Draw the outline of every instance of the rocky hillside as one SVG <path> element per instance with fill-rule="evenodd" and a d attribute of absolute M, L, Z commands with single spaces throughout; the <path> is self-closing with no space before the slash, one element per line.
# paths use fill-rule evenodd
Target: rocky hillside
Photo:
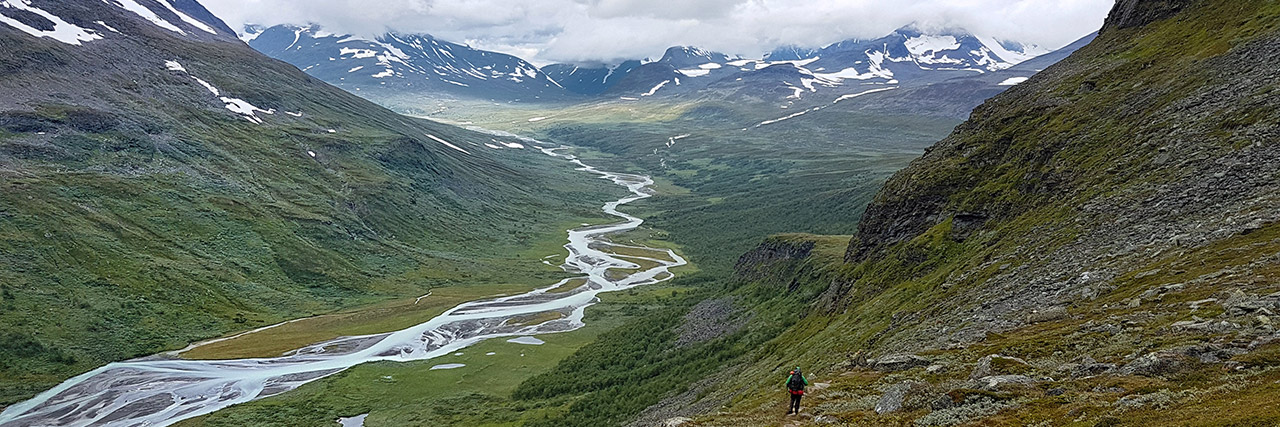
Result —
<path fill-rule="evenodd" d="M 790 280 L 765 273 L 748 261 L 740 278 L 746 288 L 781 292 L 821 285 L 826 288 L 799 322 L 771 344 L 729 369 L 715 392 L 701 391 L 695 402 L 718 402 L 716 415 L 689 414 L 692 425 L 777 425 L 782 423 L 948 425 L 984 420 L 987 425 L 1275 425 L 1280 419 L 1274 396 L 1280 393 L 1280 339 L 1272 320 L 1280 305 L 1280 125 L 1280 76 L 1280 7 L 1274 3 L 1215 0 L 1122 0 L 1116 4 L 1098 38 L 1065 60 L 983 104 L 954 133 L 893 177 L 869 207 L 839 266 L 788 267 Z M 816 384 L 800 417 L 782 418 L 784 399 L 777 385 L 792 365 L 806 366 Z"/>
<path fill-rule="evenodd" d="M 577 223 L 593 210 L 594 184 L 529 147 L 452 127 L 400 116 L 255 52 L 195 1 L 141 0 L 0 0 L 0 222 L 0 407 L 29 396 L 73 375 L 105 363 L 183 347 L 190 341 L 397 296 L 422 295 L 427 287 L 464 281 L 508 283 L 503 268 L 542 267 L 536 260 L 511 260 L 545 229 L 548 239 L 562 240 L 562 223 Z"/>

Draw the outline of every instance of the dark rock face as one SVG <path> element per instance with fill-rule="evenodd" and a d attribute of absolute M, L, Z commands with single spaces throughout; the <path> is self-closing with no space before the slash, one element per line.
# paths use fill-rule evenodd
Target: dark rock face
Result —
<path fill-rule="evenodd" d="M 814 241 L 791 242 L 775 239 L 769 239 L 751 251 L 741 256 L 735 265 L 735 270 L 740 274 L 748 276 L 760 266 L 777 262 L 803 259 L 809 255 L 815 245 Z"/>
<path fill-rule="evenodd" d="M 1102 30 L 1105 31 L 1115 28 L 1127 28 L 1143 26 L 1175 15 L 1194 2 L 1194 0 L 1119 0 L 1113 7 Z"/>

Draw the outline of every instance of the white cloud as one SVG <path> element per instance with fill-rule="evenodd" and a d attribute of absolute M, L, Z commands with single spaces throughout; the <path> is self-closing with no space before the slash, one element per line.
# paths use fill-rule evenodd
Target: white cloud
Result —
<path fill-rule="evenodd" d="M 540 64 L 552 62 L 595 62 L 660 56 L 667 46 L 694 45 L 713 50 L 754 57 L 783 44 L 816 47 L 851 38 L 875 38 L 915 21 L 929 27 L 964 28 L 974 33 L 1057 48 L 1099 28 L 1114 0 L 612 0 L 543 0 L 516 2 L 508 0 L 381 0 L 373 7 L 368 0 L 203 0 L 204 4 L 234 27 L 244 24 L 319 23 L 331 31 L 373 35 L 389 30 L 430 33 L 441 38 L 517 55 Z"/>

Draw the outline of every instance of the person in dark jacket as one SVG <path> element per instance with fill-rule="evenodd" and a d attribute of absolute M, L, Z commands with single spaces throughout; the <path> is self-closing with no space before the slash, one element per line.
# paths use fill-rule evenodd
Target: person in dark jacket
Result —
<path fill-rule="evenodd" d="M 809 383 L 802 373 L 800 367 L 797 367 L 789 373 L 787 379 L 784 383 L 790 395 L 790 404 L 787 414 L 798 414 L 799 412 L 801 398 L 803 397 L 805 388 Z"/>

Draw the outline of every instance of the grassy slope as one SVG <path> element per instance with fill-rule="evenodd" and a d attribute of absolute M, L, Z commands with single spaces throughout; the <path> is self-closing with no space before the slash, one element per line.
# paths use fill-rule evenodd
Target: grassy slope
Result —
<path fill-rule="evenodd" d="M 265 58 L 239 43 L 193 41 L 172 37 L 164 30 L 138 25 L 120 30 L 135 36 L 94 42 L 77 48 L 6 32 L 0 79 L 6 109 L 0 115 L 0 288 L 0 406 L 25 398 L 69 376 L 104 363 L 182 347 L 188 342 L 281 321 L 394 298 L 420 295 L 428 289 L 460 283 L 501 284 L 529 278 L 551 280 L 563 274 L 538 262 L 541 257 L 557 252 L 567 225 L 599 220 L 597 205 L 619 191 L 535 151 L 490 151 L 479 146 L 491 138 L 444 125 L 403 117 L 313 80 L 292 67 Z M 169 57 L 229 95 L 278 111 L 259 126 L 229 112 L 190 77 L 163 69 Z M 471 149 L 467 156 L 424 137 L 429 133 Z M 77 70 L 96 63 L 96 84 L 87 85 Z"/>
<path fill-rule="evenodd" d="M 908 222 L 911 206 L 935 206 L 943 212 L 978 212 L 994 219 L 970 239 L 956 239 L 953 220 L 905 231 L 905 241 L 871 241 L 860 262 L 803 281 L 833 284 L 818 306 L 829 310 L 803 319 L 777 342 L 803 342 L 803 346 L 766 346 L 726 390 L 752 390 L 736 397 L 730 412 L 703 418 L 698 425 L 775 425 L 781 423 L 781 399 L 769 385 L 777 376 L 775 367 L 790 362 L 814 367 L 816 379 L 831 386 L 810 396 L 810 416 L 820 414 L 854 425 L 978 423 L 985 425 L 1272 425 L 1280 418 L 1274 404 L 1248 405 L 1274 398 L 1275 352 L 1266 346 L 1229 359 L 1237 365 L 1199 362 L 1182 353 L 1198 345 L 1229 349 L 1267 329 L 1263 319 L 1225 315 L 1221 303 L 1231 291 L 1265 295 L 1276 291 L 1277 273 L 1273 256 L 1280 248 L 1274 223 L 1240 234 L 1222 233 L 1182 250 L 1121 251 L 1127 235 L 1077 208 L 1088 203 L 1143 208 L 1142 198 L 1152 198 L 1151 188 L 1206 178 L 1199 162 L 1246 153 L 1258 138 L 1250 137 L 1276 120 L 1268 89 L 1232 93 L 1243 101 L 1207 105 L 1228 109 L 1186 117 L 1166 114 L 1184 98 L 1220 94 L 1215 60 L 1273 38 L 1280 26 L 1280 10 L 1272 3 L 1203 1 L 1178 17 L 1139 28 L 1114 30 L 1040 82 L 1006 94 L 889 184 L 871 210 L 880 216 L 862 224 L 864 231 Z M 1106 255 L 1084 269 L 1118 272 L 1095 297 L 1069 298 L 1066 315 L 990 333 L 965 347 L 945 347 L 944 325 L 964 326 L 962 314 L 1002 298 L 989 292 L 1008 271 L 1054 272 L 1054 264 L 1070 262 L 1073 247 Z M 1059 380 L 995 392 L 965 389 L 969 372 L 978 358 L 995 353 L 1023 357 L 1032 364 L 1024 373 Z M 1068 377 L 1056 368 L 1083 354 L 1105 363 L 1124 365 L 1149 352 L 1170 349 L 1175 365 L 1139 375 L 1118 372 L 1094 377 Z M 920 353 L 947 368 L 938 374 L 919 368 L 903 373 L 883 373 L 856 367 L 855 351 L 877 355 L 919 347 L 930 342 L 934 349 Z M 886 386 L 906 380 L 924 381 L 932 394 L 949 396 L 955 408 L 931 402 L 908 402 L 908 411 L 882 416 L 871 410 Z M 1156 150 L 1170 133 L 1196 142 L 1200 151 L 1176 166 L 1162 166 Z M 1235 332 L 1191 332 L 1171 326 L 1175 321 L 1215 317 L 1246 325 Z M 1266 207 L 1223 203 L 1197 219 L 1229 228 L 1240 209 L 1266 215 Z M 1153 299 L 1140 297 L 1146 290 L 1184 282 L 1187 288 Z M 1106 235 L 1109 226 L 1114 238 L 1099 249 L 1080 236 Z M 881 236 L 864 233 L 850 245 L 851 254 L 867 241 Z M 1211 297 L 1220 302 L 1198 311 L 1191 302 Z M 1188 216 L 1201 214 L 1194 199 L 1181 206 Z M 1143 224 L 1121 212 L 1107 220 Z M 1068 264 L 1067 281 L 1081 273 Z M 1022 310 L 1008 316 L 1032 319 Z"/>

